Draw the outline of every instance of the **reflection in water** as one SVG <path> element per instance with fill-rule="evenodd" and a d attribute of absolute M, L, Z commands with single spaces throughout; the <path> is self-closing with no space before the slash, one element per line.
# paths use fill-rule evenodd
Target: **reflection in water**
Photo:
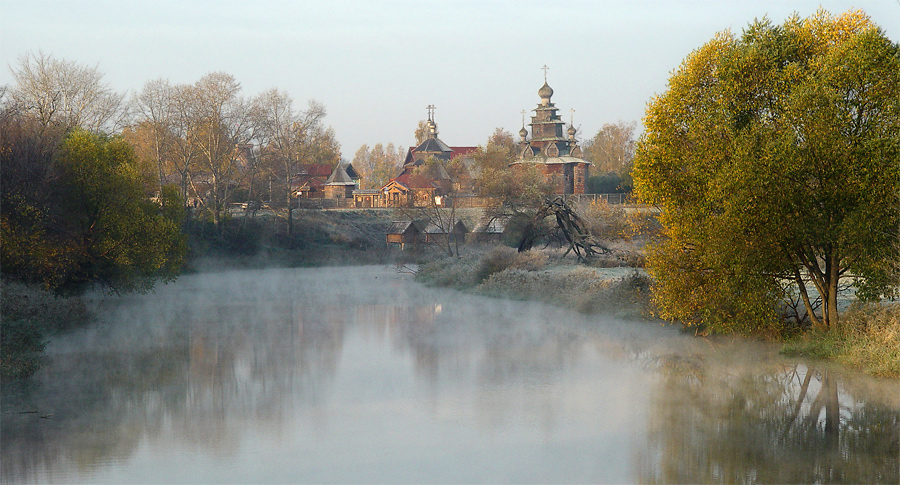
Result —
<path fill-rule="evenodd" d="M 384 267 L 229 272 L 186 277 L 150 295 L 96 301 L 104 323 L 54 340 L 48 348 L 53 362 L 26 384 L 4 384 L 2 391 L 2 482 L 549 482 L 715 482 L 897 481 L 898 384 L 845 377 L 778 358 L 770 347 L 696 340 L 652 324 L 583 316 L 543 305 L 480 298 L 424 288 Z"/>
<path fill-rule="evenodd" d="M 656 364 L 664 380 L 654 391 L 647 446 L 640 454 L 637 476 L 643 483 L 808 483 L 837 482 L 860 483 L 898 483 L 898 445 L 900 441 L 900 416 L 896 383 L 883 383 L 885 388 L 874 391 L 833 370 L 777 361 L 767 365 L 741 367 L 718 351 L 699 356 L 668 356 L 660 358 Z"/>

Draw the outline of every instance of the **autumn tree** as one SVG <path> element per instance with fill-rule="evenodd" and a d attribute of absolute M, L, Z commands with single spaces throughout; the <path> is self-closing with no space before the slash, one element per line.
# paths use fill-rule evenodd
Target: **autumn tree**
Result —
<path fill-rule="evenodd" d="M 889 266 L 900 258 L 896 244 L 900 217 L 900 49 L 860 10 L 834 16 L 822 10 L 806 20 L 794 15 L 778 27 L 765 19 L 751 24 L 739 37 L 725 31 L 689 55 L 670 79 L 667 90 L 650 102 L 644 122 L 646 131 L 637 147 L 634 170 L 635 190 L 644 202 L 659 205 L 666 239 L 653 250 L 648 268 L 655 279 L 654 296 L 663 317 L 705 325 L 717 330 L 779 328 L 778 317 L 790 300 L 802 302 L 796 318 L 824 327 L 839 325 L 838 294 L 843 281 L 854 281 L 859 298 L 870 299 L 896 292 L 898 282 L 890 278 Z"/>
<path fill-rule="evenodd" d="M 261 156 L 269 174 L 278 182 L 287 211 L 287 225 L 289 237 L 293 235 L 293 206 L 292 179 L 300 170 L 300 165 L 314 163 L 320 151 L 328 151 L 330 145 L 326 143 L 324 149 L 319 138 L 329 138 L 322 133 L 321 122 L 326 113 L 324 106 L 311 100 L 306 111 L 297 111 L 293 106 L 293 99 L 286 93 L 277 89 L 271 89 L 258 96 L 254 101 L 254 137 L 260 145 Z"/>
<path fill-rule="evenodd" d="M 428 126 L 428 122 L 425 120 L 420 120 L 417 124 L 414 134 L 414 138 L 416 139 L 416 144 L 418 145 L 422 143 L 427 139 L 429 130 Z"/>
<path fill-rule="evenodd" d="M 389 182 L 393 178 L 397 176 L 401 168 L 405 154 L 403 147 L 395 147 L 392 142 L 385 145 L 378 143 L 371 148 L 365 144 L 358 149 L 352 161 L 353 166 L 361 176 L 362 187 L 368 189 L 379 189 Z"/>
<path fill-rule="evenodd" d="M 588 191 L 596 193 L 606 193 L 628 191 L 631 186 L 631 173 L 634 155 L 636 123 L 620 121 L 616 123 L 605 123 L 593 137 L 584 144 L 584 157 L 593 163 L 592 171 L 596 174 L 588 180 Z"/>
<path fill-rule="evenodd" d="M 46 160 L 54 165 L 54 176 L 45 181 L 46 192 L 42 194 L 32 190 L 10 191 L 4 186 L 2 197 L 4 209 L 0 222 L 0 259 L 4 274 L 28 282 L 35 282 L 58 292 L 78 292 L 95 284 L 116 292 L 141 291 L 150 289 L 158 279 L 172 279 L 180 270 L 185 253 L 185 243 L 180 227 L 183 212 L 176 193 L 164 190 L 160 203 L 151 202 L 145 193 L 135 162 L 134 152 L 122 138 L 97 135 L 81 130 L 75 130 L 69 134 L 51 160 Z M 9 158 L 23 155 L 21 151 L 4 149 L 11 140 L 4 138 L 3 162 L 4 176 L 23 177 L 14 170 L 24 165 Z M 13 162 L 8 170 L 6 162 Z M 16 142 L 26 141 L 17 137 Z"/>
<path fill-rule="evenodd" d="M 166 79 L 156 79 L 145 84 L 141 91 L 133 96 L 131 103 L 134 122 L 123 131 L 123 135 L 134 148 L 139 159 L 151 161 L 155 166 L 159 192 L 165 184 L 170 170 L 171 161 L 175 156 L 176 144 L 174 126 L 177 114 L 175 107 L 176 90 Z"/>

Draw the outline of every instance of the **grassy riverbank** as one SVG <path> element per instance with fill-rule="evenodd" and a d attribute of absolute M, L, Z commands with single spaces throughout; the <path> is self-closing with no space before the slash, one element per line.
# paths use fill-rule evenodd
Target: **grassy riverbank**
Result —
<path fill-rule="evenodd" d="M 421 282 L 427 285 L 453 288 L 487 296 L 540 301 L 569 308 L 584 313 L 608 313 L 623 317 L 650 318 L 649 278 L 639 270 L 625 266 L 617 266 L 614 259 L 607 260 L 596 267 L 576 264 L 573 257 L 563 258 L 561 252 L 533 251 L 518 254 L 515 249 L 499 246 L 482 253 L 472 253 L 459 258 L 445 258 L 420 265 L 416 277 Z"/>
<path fill-rule="evenodd" d="M 788 355 L 807 356 L 835 361 L 845 365 L 863 370 L 872 375 L 884 377 L 900 377 L 900 303 L 894 302 L 886 304 L 868 304 L 856 303 L 843 315 L 841 324 L 835 328 L 823 330 L 811 330 L 786 342 L 783 351 Z"/>
<path fill-rule="evenodd" d="M 512 248 L 498 247 L 485 252 L 469 254 L 461 258 L 446 258 L 420 265 L 416 278 L 424 284 L 451 288 L 488 296 L 541 301 L 586 313 L 607 313 L 627 317 L 653 318 L 650 297 L 650 279 L 640 270 L 625 266 L 615 268 L 612 260 L 602 261 L 598 267 L 576 264 L 570 255 L 566 260 L 554 252 L 533 251 L 519 254 Z M 782 353 L 795 356 L 804 356 L 834 361 L 879 377 L 900 377 L 900 303 L 866 304 L 856 303 L 843 315 L 840 327 L 827 330 L 810 330 L 786 339 Z"/>

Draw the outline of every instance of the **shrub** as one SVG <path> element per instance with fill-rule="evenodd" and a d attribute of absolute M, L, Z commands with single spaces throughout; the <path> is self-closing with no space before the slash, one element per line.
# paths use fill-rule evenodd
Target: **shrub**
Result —
<path fill-rule="evenodd" d="M 534 271 L 543 268 L 547 261 L 547 256 L 537 251 L 529 251 L 520 253 L 513 249 L 508 247 L 498 246 L 489 251 L 481 260 L 475 275 L 475 283 L 478 284 L 484 281 L 494 274 L 510 268 Z"/>

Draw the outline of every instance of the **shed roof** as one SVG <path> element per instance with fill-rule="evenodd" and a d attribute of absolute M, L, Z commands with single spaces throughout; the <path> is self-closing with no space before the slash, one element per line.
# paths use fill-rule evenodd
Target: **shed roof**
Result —
<path fill-rule="evenodd" d="M 390 226 L 388 230 L 388 234 L 404 234 L 410 232 L 420 232 L 417 226 L 411 221 L 393 221 Z"/>

